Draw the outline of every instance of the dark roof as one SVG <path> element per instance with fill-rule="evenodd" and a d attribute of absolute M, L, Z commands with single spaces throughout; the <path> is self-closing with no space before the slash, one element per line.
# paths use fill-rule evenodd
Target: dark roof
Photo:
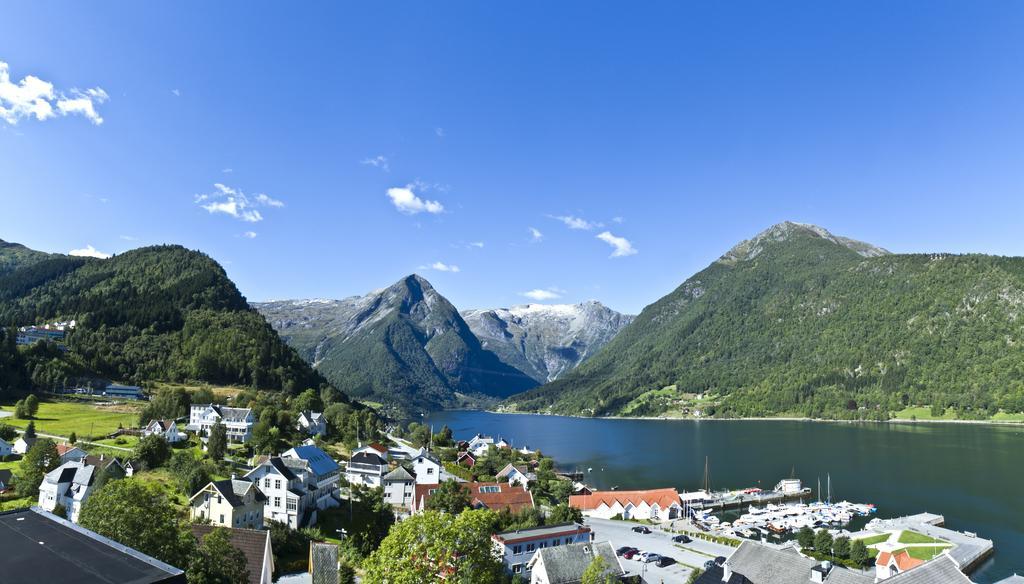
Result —
<path fill-rule="evenodd" d="M 267 546 L 270 536 L 270 530 L 259 530 L 228 528 L 209 525 L 192 525 L 191 529 L 193 536 L 200 540 L 215 529 L 226 529 L 229 533 L 231 545 L 242 552 L 246 558 L 249 580 L 250 584 L 260 584 L 263 564 L 265 560 L 269 561 L 264 556 L 267 550 Z"/>
<path fill-rule="evenodd" d="M 0 555 L 0 575 L 4 584 L 37 584 L 55 582 L 63 584 L 186 584 L 185 574 L 178 569 L 35 507 L 0 513 L 0 539 L 3 543 L 3 551 Z"/>
<path fill-rule="evenodd" d="M 123 468 L 123 466 L 116 457 L 105 457 L 101 460 L 101 456 L 91 455 L 87 455 L 84 460 L 88 464 L 102 469 L 106 469 L 114 463 Z"/>
<path fill-rule="evenodd" d="M 750 584 L 750 580 L 739 574 L 733 573 L 728 581 L 723 580 L 723 568 L 716 566 L 708 570 L 704 571 L 702 575 L 695 580 L 693 584 Z"/>
<path fill-rule="evenodd" d="M 271 457 L 269 462 L 285 479 L 290 481 L 296 478 L 294 474 L 280 457 Z"/>
<path fill-rule="evenodd" d="M 376 454 L 372 453 L 363 452 L 352 456 L 350 462 L 360 464 L 368 464 L 380 466 L 386 466 L 387 462 L 383 458 Z"/>
<path fill-rule="evenodd" d="M 265 500 L 266 496 L 251 482 L 246 480 L 231 479 L 218 480 L 211 483 L 214 487 L 227 501 L 233 507 L 237 507 L 243 505 L 242 498 L 250 487 L 256 489 L 256 501 Z"/>
<path fill-rule="evenodd" d="M 13 476 L 11 470 L 7 469 L 0 469 L 0 483 L 4 484 L 9 486 L 11 482 L 12 476 Z"/>
<path fill-rule="evenodd" d="M 385 480 L 402 480 L 411 481 L 415 480 L 415 474 L 411 471 L 403 466 L 399 466 L 387 474 L 382 478 Z"/>
<path fill-rule="evenodd" d="M 312 584 L 337 584 L 339 576 L 338 573 L 339 553 L 338 546 L 330 543 L 310 542 L 310 562 L 309 569 L 311 576 Z"/>

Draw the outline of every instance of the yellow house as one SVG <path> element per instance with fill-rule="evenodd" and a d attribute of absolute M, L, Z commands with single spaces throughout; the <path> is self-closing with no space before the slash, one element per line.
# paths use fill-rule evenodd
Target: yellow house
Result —
<path fill-rule="evenodd" d="M 194 521 L 209 520 L 212 525 L 236 528 L 263 529 L 263 509 L 267 498 L 255 484 L 249 481 L 233 478 L 212 482 L 195 494 L 190 500 L 191 509 L 190 514 Z"/>

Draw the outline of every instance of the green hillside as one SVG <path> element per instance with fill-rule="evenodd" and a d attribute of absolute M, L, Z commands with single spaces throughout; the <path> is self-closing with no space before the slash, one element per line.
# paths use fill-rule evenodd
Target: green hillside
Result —
<path fill-rule="evenodd" d="M 0 239 L 0 275 L 8 273 L 20 267 L 24 267 L 54 257 L 59 257 L 54 255 L 30 249 L 20 244 L 7 242 Z"/>
<path fill-rule="evenodd" d="M 25 262 L 14 256 L 25 257 L 24 248 L 0 248 L 0 264 L 21 266 L 0 276 L 0 327 L 8 327 L 0 339 L 0 389 L 48 389 L 97 378 L 130 382 L 191 380 L 294 392 L 322 386 L 327 382 L 279 339 L 271 327 L 250 307 L 220 266 L 208 256 L 176 246 L 143 247 L 108 259 L 87 259 L 56 255 Z M 40 343 L 28 348 L 14 349 L 14 327 L 75 318 L 78 327 L 67 336 L 67 353 L 50 344 Z"/>
<path fill-rule="evenodd" d="M 1000 412 L 1024 412 L 1024 259 L 978 255 L 893 255 L 863 243 L 836 237 L 817 227 L 783 223 L 740 245 L 647 308 L 598 354 L 565 378 L 509 399 L 509 408 L 598 415 L 659 415 L 681 409 L 684 400 L 637 398 L 650 391 L 675 386 L 679 395 L 699 395 L 705 413 L 720 416 L 804 415 L 815 417 L 878 419 L 911 406 L 927 406 L 941 413 L 950 407 L 962 418 L 985 418 Z"/>

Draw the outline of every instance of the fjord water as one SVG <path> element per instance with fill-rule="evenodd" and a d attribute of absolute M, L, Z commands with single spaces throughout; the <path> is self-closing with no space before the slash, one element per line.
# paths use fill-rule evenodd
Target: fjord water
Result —
<path fill-rule="evenodd" d="M 586 482 L 600 488 L 634 489 L 672 486 L 682 491 L 700 488 L 706 456 L 710 460 L 712 488 L 772 487 L 795 468 L 796 475 L 813 488 L 831 474 L 833 498 L 877 504 L 882 518 L 926 511 L 945 515 L 947 528 L 972 532 L 995 541 L 996 555 L 971 575 L 976 582 L 987 584 L 1016 572 L 1024 574 L 1024 427 L 957 424 L 828 423 L 791 421 L 706 421 L 599 419 L 520 414 L 497 414 L 475 411 L 434 412 L 427 420 L 436 429 L 446 423 L 459 439 L 480 432 L 507 438 L 517 447 L 529 446 L 555 458 L 560 468 L 588 470 Z"/>

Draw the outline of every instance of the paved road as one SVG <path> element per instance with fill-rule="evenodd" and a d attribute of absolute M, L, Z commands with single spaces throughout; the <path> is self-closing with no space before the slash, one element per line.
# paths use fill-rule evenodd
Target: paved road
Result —
<path fill-rule="evenodd" d="M 645 580 L 653 584 L 663 583 L 668 584 L 685 583 L 691 571 L 690 567 L 703 567 L 704 562 L 717 556 L 729 556 L 735 548 L 695 539 L 691 544 L 675 544 L 670 540 L 674 534 L 652 527 L 652 534 L 641 534 L 631 531 L 638 523 L 626 521 L 616 521 L 593 518 L 585 518 L 585 523 L 591 526 L 595 534 L 595 541 L 610 541 L 614 548 L 625 546 L 632 546 L 644 551 L 651 551 L 674 558 L 678 563 L 664 568 L 657 567 L 654 563 L 644 564 L 636 560 L 621 559 L 622 567 L 632 574 L 639 574 L 646 569 L 644 573 Z"/>

